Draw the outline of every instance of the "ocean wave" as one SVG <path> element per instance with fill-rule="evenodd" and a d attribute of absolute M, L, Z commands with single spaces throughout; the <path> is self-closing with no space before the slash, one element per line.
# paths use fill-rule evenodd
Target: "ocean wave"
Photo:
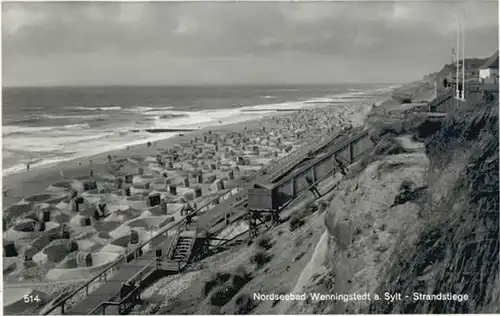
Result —
<path fill-rule="evenodd" d="M 123 108 L 120 106 L 113 106 L 95 107 L 83 107 L 79 106 L 81 107 L 75 107 L 70 109 L 84 111 L 115 111 L 120 110 Z"/>
<path fill-rule="evenodd" d="M 385 93 L 393 91 L 393 90 L 398 88 L 402 86 L 403 85 L 394 85 L 386 87 L 385 87 L 373 90 L 375 91 L 373 92 L 381 93 Z"/>
<path fill-rule="evenodd" d="M 260 96 L 261 99 L 276 99 L 276 97 L 274 96 L 267 95 L 265 96 Z"/>
<path fill-rule="evenodd" d="M 2 128 L 2 133 L 3 137 L 16 135 L 31 134 L 36 134 L 42 132 L 62 131 L 67 130 L 75 129 L 79 130 L 84 129 L 89 129 L 89 123 L 84 123 L 82 124 L 72 124 L 61 126 L 54 126 L 34 127 L 30 127 L 15 125 L 4 125 Z"/>
<path fill-rule="evenodd" d="M 4 168 L 3 171 L 3 176 L 7 176 L 11 174 L 22 172 L 26 170 L 26 162 L 30 161 L 32 167 L 36 167 L 47 166 L 52 164 L 75 159 L 87 157 L 110 151 L 125 149 L 126 147 L 144 144 L 149 141 L 155 141 L 172 137 L 176 135 L 176 133 L 165 133 L 157 135 L 146 133 L 136 133 L 134 138 L 132 134 L 128 133 L 128 137 L 116 136 L 118 137 L 101 137 L 92 141 L 80 142 L 74 142 L 72 147 L 64 143 L 64 151 L 69 154 L 72 150 L 72 154 L 61 157 L 54 157 L 53 153 L 61 153 L 61 147 L 54 144 L 47 147 L 47 152 L 52 155 L 41 158 L 36 158 L 32 157 L 28 159 L 21 159 L 17 162 L 23 162 Z M 6 150 L 14 151 L 17 149 L 8 149 Z M 33 148 L 24 148 L 28 151 Z M 39 140 L 38 144 L 42 144 Z M 34 149 L 39 149 L 38 147 Z"/>
<path fill-rule="evenodd" d="M 159 110 L 155 109 L 153 110 L 141 113 L 141 114 L 149 116 L 153 116 L 172 115 L 178 115 L 180 116 L 189 114 L 189 112 L 172 110 L 167 110 L 169 109 L 163 110 Z"/>
<path fill-rule="evenodd" d="M 127 112 L 140 113 L 145 112 L 153 110 L 153 108 L 152 107 L 142 106 L 137 106 L 132 108 L 126 109 L 123 110 Z"/>
<path fill-rule="evenodd" d="M 151 112 L 166 110 L 170 110 L 174 108 L 171 106 L 164 106 L 160 107 L 152 106 L 134 106 L 136 107 L 126 109 L 122 109 L 127 112 L 146 114 L 144 115 L 155 115 L 149 113 Z"/>
<path fill-rule="evenodd" d="M 7 120 L 6 124 L 10 124 L 25 123 L 33 123 L 38 121 L 44 118 L 44 116 L 42 115 L 31 115 L 31 116 L 20 119 L 17 119 Z"/>
<path fill-rule="evenodd" d="M 101 119 L 107 117 L 107 115 L 106 114 L 86 115 L 58 115 L 48 114 L 45 114 L 41 115 L 41 117 L 49 119 L 56 119 L 54 120 L 61 119 Z"/>
<path fill-rule="evenodd" d="M 165 114 L 157 117 L 157 119 L 172 119 L 185 117 L 189 117 L 189 115 L 185 113 L 181 114 Z"/>
<path fill-rule="evenodd" d="M 333 98 L 314 98 L 316 99 L 312 99 L 305 101 L 304 102 L 304 103 L 309 104 L 315 104 L 315 103 L 319 104 L 324 103 L 329 103 L 334 102 L 337 100 Z"/>
<path fill-rule="evenodd" d="M 67 155 L 89 150 L 96 146 L 96 141 L 102 141 L 107 142 L 117 134 L 116 132 L 89 131 L 89 133 L 81 134 L 76 133 L 72 134 L 54 136 L 53 134 L 37 134 L 9 137 L 3 139 L 3 150 L 18 154 L 21 157 L 26 159 L 41 154 L 46 158 L 56 156 L 67 156 Z M 119 139 L 121 137 L 114 137 Z"/>
<path fill-rule="evenodd" d="M 32 112 L 44 110 L 44 107 L 28 107 L 30 108 L 25 108 L 21 111 L 26 112 Z"/>
<path fill-rule="evenodd" d="M 130 128 L 145 129 L 170 129 L 181 128 L 190 129 L 242 122 L 271 115 L 277 110 L 283 109 L 288 110 L 324 106 L 319 103 L 352 103 L 357 98 L 361 101 L 365 96 L 355 94 L 358 90 L 342 93 L 300 101 L 260 104 L 252 106 L 192 111 L 175 111 L 172 107 L 136 106 L 122 111 L 130 113 L 122 120 L 114 121 L 99 130 L 89 128 L 89 124 L 74 124 L 63 126 L 33 127 L 18 126 L 17 124 L 3 126 L 4 148 L 16 153 L 21 159 L 11 161 L 16 165 L 5 165 L 4 175 L 19 172 L 25 170 L 25 158 L 35 159 L 42 157 L 40 161 L 31 166 L 40 166 L 66 160 L 89 156 L 100 153 L 167 138 L 174 136 L 177 133 L 154 134 L 141 132 L 135 133 L 130 132 Z M 89 111 L 95 111 L 104 108 L 96 107 L 79 107 Z M 121 109 L 121 107 L 107 107 L 109 111 Z M 375 89 L 371 90 L 365 89 L 363 93 L 371 94 Z M 244 112 L 245 108 L 254 112 Z M 80 112 L 82 117 L 88 113 Z M 24 150 L 26 154 L 20 153 L 19 150 Z M 109 119 L 109 115 L 103 115 Z"/>

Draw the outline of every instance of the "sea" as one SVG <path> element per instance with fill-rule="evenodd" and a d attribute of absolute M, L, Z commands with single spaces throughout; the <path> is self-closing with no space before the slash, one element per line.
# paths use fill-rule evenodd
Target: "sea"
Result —
<path fill-rule="evenodd" d="M 280 109 L 297 109 L 321 106 L 332 106 L 385 96 L 399 85 L 377 84 L 346 84 L 342 85 L 254 86 L 149 86 L 51 87 L 4 87 L 2 93 L 2 134 L 3 138 L 2 159 L 4 176 L 24 171 L 28 162 L 35 167 L 124 148 L 129 146 L 176 136 L 176 132 L 152 133 L 153 129 L 196 129 L 223 124 L 230 124 L 260 118 L 274 114 Z"/>

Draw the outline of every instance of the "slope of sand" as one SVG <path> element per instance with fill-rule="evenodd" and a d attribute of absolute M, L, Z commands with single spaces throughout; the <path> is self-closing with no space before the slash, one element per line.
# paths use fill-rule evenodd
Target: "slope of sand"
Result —
<path fill-rule="evenodd" d="M 401 247 L 400 243 L 403 234 L 408 243 L 419 234 L 419 206 L 413 202 L 408 202 L 401 205 L 391 206 L 396 196 L 399 192 L 399 187 L 404 180 L 410 180 L 418 187 L 426 185 L 425 176 L 429 161 L 423 152 L 388 156 L 367 166 L 365 170 L 357 177 L 343 183 L 336 191 L 335 196 L 327 213 L 325 221 L 330 236 L 327 256 L 328 260 L 329 271 L 325 277 L 310 284 L 311 288 L 317 287 L 323 282 L 331 285 L 325 289 L 329 294 L 338 293 L 372 293 L 379 286 L 379 278 L 384 272 L 392 253 L 396 247 Z M 347 304 L 340 301 L 326 303 L 322 302 L 313 302 L 300 312 L 341 313 L 359 313 L 367 308 L 369 301 L 352 301 Z"/>

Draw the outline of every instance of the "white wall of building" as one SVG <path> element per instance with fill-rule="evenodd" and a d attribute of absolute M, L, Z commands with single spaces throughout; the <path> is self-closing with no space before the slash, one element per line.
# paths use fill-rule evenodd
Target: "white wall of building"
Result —
<path fill-rule="evenodd" d="M 499 70 L 498 69 L 488 68 L 486 69 L 480 69 L 479 74 L 480 79 L 498 78 L 499 74 Z"/>

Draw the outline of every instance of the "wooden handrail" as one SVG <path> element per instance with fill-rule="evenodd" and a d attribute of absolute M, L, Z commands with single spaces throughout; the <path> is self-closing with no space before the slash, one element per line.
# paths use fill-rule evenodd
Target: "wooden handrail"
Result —
<path fill-rule="evenodd" d="M 139 286 L 136 286 L 134 289 L 118 302 L 110 301 L 106 301 L 102 302 L 88 313 L 88 315 L 92 315 L 93 314 L 99 309 L 105 306 L 119 306 L 124 303 L 128 303 L 126 302 L 134 295 L 135 295 L 140 288 Z"/>
<path fill-rule="evenodd" d="M 178 241 L 180 234 L 181 231 L 179 227 L 172 241 L 169 246 L 167 251 L 165 255 L 168 261 L 170 259 L 171 255 L 171 253 L 173 250 Z"/>
<path fill-rule="evenodd" d="M 112 263 L 106 268 L 82 285 L 70 293 L 47 311 L 42 315 L 47 315 L 59 307 L 64 306 L 65 303 L 74 296 L 87 287 L 94 281 L 101 277 L 105 273 L 114 268 L 124 260 L 126 264 L 126 259 L 132 255 L 133 257 L 137 251 L 147 245 L 154 241 L 170 230 L 179 226 L 184 223 L 186 219 L 184 218 L 178 222 L 173 225 L 169 226 L 168 224 L 159 231 L 156 235 L 141 243 L 133 249 L 125 254 L 120 256 L 116 261 Z M 203 209 L 222 197 L 228 193 L 228 191 L 218 195 L 202 206 L 193 211 L 192 215 L 195 215 Z M 229 189 L 230 194 L 232 195 L 232 189 Z"/>
<path fill-rule="evenodd" d="M 291 175 L 279 180 L 278 182 L 272 184 L 274 188 L 280 186 L 290 180 L 295 174 L 299 174 L 315 165 L 320 163 L 327 159 L 329 159 L 339 151 L 339 150 L 360 139 L 360 138 L 367 137 L 369 133 L 368 130 L 364 130 L 356 135 L 354 135 L 340 143 L 335 145 L 335 147 L 331 150 L 324 156 L 316 159 L 304 166 L 299 169 L 295 170 Z"/>
<path fill-rule="evenodd" d="M 315 138 L 311 141 L 311 144 L 301 148 L 284 157 L 284 160 L 279 160 L 276 164 L 283 164 L 283 166 L 267 177 L 267 179 L 275 179 L 279 177 L 292 166 L 298 162 L 295 160 L 302 157 L 305 158 L 307 153 L 311 152 L 315 154 L 338 138 L 342 137 L 343 133 L 334 133 L 326 136 L 319 136 Z M 326 139 L 322 141 L 319 140 L 326 137 Z M 272 180 L 267 181 L 272 182 Z"/>
<path fill-rule="evenodd" d="M 132 250 L 121 256 L 117 260 L 95 276 L 73 291 L 43 314 L 46 315 L 50 313 L 59 307 L 63 306 L 70 299 L 84 289 L 88 287 L 91 283 L 99 278 L 110 270 L 114 268 L 124 260 L 126 264 L 126 259 L 132 255 L 135 259 L 135 254 L 140 249 L 154 241 L 170 230 L 183 224 L 187 220 L 184 218 L 178 222 L 170 226 L 168 224 L 159 231 L 156 235 L 141 243 Z M 196 215 L 204 209 L 209 207 L 212 203 L 229 193 L 231 197 L 233 195 L 232 190 L 235 188 L 232 188 L 227 191 L 218 195 L 203 205 L 192 212 L 191 215 Z M 338 133 L 337 135 L 329 137 L 327 141 L 322 142 L 320 146 L 316 145 L 307 146 L 307 152 L 312 148 L 319 148 L 323 147 L 338 137 Z M 299 149 L 294 156 L 299 153 L 306 153 L 306 149 Z M 256 175 L 255 173 L 252 183 L 255 182 Z M 276 174 L 276 173 L 266 178 L 270 178 Z"/>
<path fill-rule="evenodd" d="M 127 282 L 130 281 L 134 281 L 140 278 L 144 273 L 147 269 L 155 263 L 156 258 L 155 258 L 147 264 L 139 271 L 127 280 Z"/>

